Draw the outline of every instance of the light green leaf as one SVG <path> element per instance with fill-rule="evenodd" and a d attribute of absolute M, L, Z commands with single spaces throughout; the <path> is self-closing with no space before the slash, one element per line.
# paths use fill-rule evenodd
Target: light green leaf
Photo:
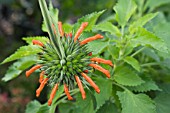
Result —
<path fill-rule="evenodd" d="M 121 36 L 120 30 L 110 22 L 104 22 L 100 23 L 94 26 L 95 31 L 96 30 L 100 30 L 104 32 L 109 32 L 110 34 L 114 34 L 118 36 Z"/>
<path fill-rule="evenodd" d="M 120 67 L 116 67 L 114 77 L 114 79 L 117 83 L 128 86 L 135 86 L 140 85 L 145 82 L 137 75 L 133 69 L 128 66 L 118 66 Z"/>
<path fill-rule="evenodd" d="M 118 60 L 119 54 L 119 48 L 114 45 L 109 44 L 108 49 L 108 51 L 112 57 L 112 58 L 116 60 L 117 58 Z"/>
<path fill-rule="evenodd" d="M 41 50 L 39 46 L 35 45 L 29 45 L 27 46 L 23 46 L 18 49 L 15 53 L 5 59 L 1 64 L 2 64 L 12 61 L 19 59 L 23 57 L 24 57 L 36 54 L 37 53 L 41 52 Z"/>
<path fill-rule="evenodd" d="M 105 10 L 98 12 L 94 12 L 90 14 L 86 15 L 79 19 L 78 20 L 76 24 L 75 23 L 73 29 L 74 33 L 75 33 L 83 22 L 88 22 L 88 25 L 84 31 L 88 31 L 92 30 L 93 24 L 94 26 L 96 22 L 100 15 L 104 13 Z"/>
<path fill-rule="evenodd" d="M 96 112 L 99 113 L 119 113 L 116 106 L 115 105 L 115 104 L 110 101 L 108 101 Z"/>
<path fill-rule="evenodd" d="M 120 102 L 122 106 L 122 113 L 156 113 L 156 108 L 153 101 L 146 95 L 144 94 L 134 94 L 131 92 L 127 90 L 123 92 L 119 92 L 118 90 L 117 94 L 119 97 Z"/>
<path fill-rule="evenodd" d="M 34 100 L 35 101 L 31 101 L 31 102 L 27 104 L 26 111 L 25 113 L 37 113 L 39 109 L 41 106 L 41 105 L 38 101 Z"/>
<path fill-rule="evenodd" d="M 6 82 L 15 78 L 21 74 L 23 70 L 24 70 L 28 68 L 33 65 L 36 61 L 37 58 L 34 56 L 29 56 L 22 58 L 17 61 L 12 65 L 10 66 L 5 75 L 2 79 L 2 80 Z"/>
<path fill-rule="evenodd" d="M 167 53 L 168 51 L 168 49 L 165 43 L 162 39 L 158 38 L 157 36 L 143 28 L 138 28 L 137 34 L 136 38 L 132 39 L 131 42 L 134 47 L 139 46 L 137 45 L 148 46 L 148 45 L 159 51 Z"/>
<path fill-rule="evenodd" d="M 71 24 L 65 23 L 64 22 L 63 26 L 62 26 L 65 33 L 72 33 L 72 30 L 73 26 Z"/>
<path fill-rule="evenodd" d="M 118 22 L 121 26 L 125 26 L 128 21 L 132 15 L 135 11 L 137 7 L 137 6 L 133 0 L 119 0 L 115 7 L 114 8 L 114 9 L 116 13 L 116 18 Z"/>
<path fill-rule="evenodd" d="M 96 99 L 97 107 L 96 108 L 96 112 L 108 99 L 109 101 L 110 96 L 111 98 L 112 92 L 112 82 L 109 80 L 104 78 L 100 78 L 98 77 L 95 81 L 95 82 L 98 86 L 99 87 L 101 92 L 99 93 L 101 94 L 96 93 L 94 94 Z"/>
<path fill-rule="evenodd" d="M 156 84 L 153 80 L 150 79 L 145 77 L 145 79 L 144 77 L 145 83 L 140 84 L 142 85 L 134 86 L 130 87 L 130 89 L 136 92 L 145 92 L 153 90 L 156 90 L 161 91 L 161 90 Z"/>
<path fill-rule="evenodd" d="M 143 26 L 149 21 L 155 17 L 158 13 L 149 13 L 151 14 L 147 14 L 142 17 L 141 17 L 136 21 L 135 21 L 130 25 L 129 30 L 132 35 L 135 31 L 136 31 L 138 27 L 142 27 Z"/>
<path fill-rule="evenodd" d="M 141 68 L 139 63 L 135 58 L 128 56 L 124 59 L 125 62 L 129 64 L 135 69 L 138 71 L 140 71 Z"/>
<path fill-rule="evenodd" d="M 38 40 L 45 44 L 45 43 L 49 42 L 49 39 L 47 37 L 43 36 L 37 36 L 33 37 L 27 37 L 21 38 L 25 41 L 27 42 L 25 43 L 32 44 L 32 40 Z"/>

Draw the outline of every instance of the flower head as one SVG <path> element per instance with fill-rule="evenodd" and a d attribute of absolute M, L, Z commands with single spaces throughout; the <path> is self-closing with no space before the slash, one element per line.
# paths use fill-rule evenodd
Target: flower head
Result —
<path fill-rule="evenodd" d="M 72 100 L 74 98 L 70 95 L 69 90 L 75 88 L 75 84 L 76 82 L 78 86 L 82 95 L 83 100 L 84 99 L 86 98 L 86 94 L 83 87 L 83 83 L 85 86 L 87 83 L 92 86 L 97 93 L 101 93 L 99 88 L 87 74 L 92 71 L 93 68 L 100 71 L 106 75 L 106 77 L 110 78 L 110 72 L 107 70 L 98 65 L 98 63 L 102 63 L 108 65 L 113 66 L 112 62 L 110 60 L 106 60 L 101 58 L 95 58 L 97 57 L 92 58 L 91 54 L 93 54 L 87 48 L 86 44 L 94 40 L 100 39 L 104 37 L 98 33 L 94 36 L 87 38 L 82 41 L 78 39 L 83 31 L 88 25 L 88 22 L 86 22 L 82 23 L 80 27 L 77 31 L 73 37 L 71 33 L 65 34 L 62 27 L 62 23 L 58 21 L 58 28 L 60 37 L 60 46 L 62 49 L 61 53 L 58 53 L 55 48 L 58 48 L 51 42 L 43 43 L 37 40 L 33 40 L 32 43 L 40 46 L 43 52 L 38 54 L 39 58 L 36 65 L 26 72 L 26 76 L 29 77 L 31 73 L 33 73 L 35 70 L 40 69 L 41 71 L 39 80 L 40 84 L 40 85 L 36 92 L 36 96 L 38 97 L 46 84 L 50 84 L 53 88 L 51 93 L 50 98 L 48 101 L 48 105 L 51 105 L 52 101 L 57 90 L 59 86 L 64 85 L 64 89 L 65 93 L 68 98 L 68 100 Z M 55 35 L 57 35 L 57 33 L 55 28 L 52 24 L 52 29 Z M 65 57 L 60 57 L 60 54 L 62 54 Z M 83 81 L 87 81 L 88 82 L 83 82 Z"/>

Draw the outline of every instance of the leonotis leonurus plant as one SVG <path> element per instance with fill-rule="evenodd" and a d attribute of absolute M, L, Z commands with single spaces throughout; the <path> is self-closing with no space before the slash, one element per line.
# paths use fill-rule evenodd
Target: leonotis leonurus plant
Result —
<path fill-rule="evenodd" d="M 45 43 L 43 43 L 38 40 L 32 40 L 33 45 L 39 45 L 39 46 L 42 50 L 42 52 L 37 54 L 39 56 L 39 60 L 38 60 L 36 65 L 26 72 L 26 76 L 29 77 L 31 73 L 38 69 L 41 71 L 39 80 L 40 84 L 39 88 L 36 91 L 36 96 L 38 97 L 46 84 L 48 84 L 53 87 L 50 97 L 48 101 L 48 105 L 51 105 L 52 101 L 57 90 L 59 85 L 64 85 L 64 91 L 68 98 L 68 100 L 72 100 L 73 99 L 69 92 L 69 91 L 75 87 L 76 82 L 79 88 L 83 99 L 87 98 L 82 84 L 86 85 L 90 85 L 89 84 L 94 88 L 97 93 L 101 93 L 99 88 L 87 74 L 88 73 L 92 72 L 93 68 L 100 71 L 105 74 L 109 79 L 110 77 L 110 72 L 97 64 L 101 63 L 106 64 L 112 66 L 113 66 L 112 62 L 111 61 L 96 57 L 92 58 L 92 53 L 88 49 L 86 44 L 94 40 L 103 38 L 103 36 L 99 34 L 97 34 L 94 36 L 85 39 L 81 41 L 80 42 L 79 38 L 84 29 L 88 26 L 88 22 L 83 22 L 80 27 L 77 31 L 73 37 L 72 34 L 73 33 L 65 34 L 62 27 L 62 23 L 60 21 L 56 26 L 55 21 L 51 23 L 50 19 L 46 4 L 43 1 L 39 0 L 44 19 L 49 32 L 50 37 L 50 41 Z"/>

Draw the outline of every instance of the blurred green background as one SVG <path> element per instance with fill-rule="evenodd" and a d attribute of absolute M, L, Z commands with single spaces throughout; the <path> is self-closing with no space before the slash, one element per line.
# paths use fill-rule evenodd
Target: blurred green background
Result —
<path fill-rule="evenodd" d="M 0 0 L 0 62 L 1 62 L 7 57 L 11 54 L 19 47 L 25 44 L 26 43 L 22 41 L 22 37 L 33 36 L 46 35 L 48 35 L 43 33 L 41 29 L 42 19 L 41 13 L 39 8 L 38 1 L 36 0 Z M 35 96 L 35 91 L 39 84 L 38 83 L 38 77 L 33 75 L 32 76 L 32 77 L 27 79 L 23 73 L 22 75 L 15 79 L 6 83 L 1 80 L 0 83 L 0 113 L 24 113 L 26 106 L 26 104 L 30 101 L 34 99 L 37 99 Z M 108 9 L 107 10 L 104 15 L 99 19 L 101 19 L 110 15 L 113 11 L 112 9 L 114 4 L 116 3 L 116 0 L 53 0 L 53 5 L 59 9 L 59 20 L 65 22 L 73 24 L 78 18 L 95 11 L 100 11 L 104 9 Z M 1 65 L 0 68 L 0 79 L 4 76 L 6 71 L 9 68 L 7 67 L 13 63 L 7 63 L 9 64 Z M 43 103 L 46 102 L 46 95 L 45 91 L 43 91 L 41 96 L 38 100 Z"/>

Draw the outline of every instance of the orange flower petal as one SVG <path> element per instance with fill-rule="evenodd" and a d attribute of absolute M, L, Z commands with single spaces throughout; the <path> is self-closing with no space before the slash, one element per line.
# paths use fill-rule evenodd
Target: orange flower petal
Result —
<path fill-rule="evenodd" d="M 89 22 L 83 22 L 80 27 L 76 33 L 74 39 L 74 41 L 75 43 L 85 28 L 87 27 L 88 23 Z"/>
<path fill-rule="evenodd" d="M 26 77 L 29 77 L 33 72 L 41 67 L 41 65 L 37 65 L 33 67 L 29 70 L 27 71 L 26 72 Z"/>
<path fill-rule="evenodd" d="M 49 107 L 52 103 L 52 101 L 55 95 L 58 88 L 58 84 L 56 84 L 52 90 L 51 94 L 50 95 L 50 100 L 49 98 L 48 102 Z"/>
<path fill-rule="evenodd" d="M 91 78 L 84 73 L 81 73 L 81 74 L 90 85 L 94 88 L 97 93 L 100 93 L 100 91 L 99 87 L 95 84 Z"/>
<path fill-rule="evenodd" d="M 73 100 L 73 99 L 70 94 L 68 88 L 66 84 L 64 84 L 64 89 L 66 96 L 67 94 L 68 100 Z"/>
<path fill-rule="evenodd" d="M 75 78 L 79 88 L 82 95 L 82 98 L 85 99 L 86 98 L 86 94 L 82 85 L 81 81 L 78 76 L 75 76 Z"/>
<path fill-rule="evenodd" d="M 107 64 L 113 67 L 113 65 L 111 61 L 110 60 L 106 60 L 101 58 L 95 58 L 97 57 L 89 59 L 92 61 L 95 61 L 99 63 Z"/>
<path fill-rule="evenodd" d="M 90 64 L 88 65 L 100 71 L 105 74 L 109 79 L 110 77 L 110 72 L 107 70 L 96 64 Z"/>

